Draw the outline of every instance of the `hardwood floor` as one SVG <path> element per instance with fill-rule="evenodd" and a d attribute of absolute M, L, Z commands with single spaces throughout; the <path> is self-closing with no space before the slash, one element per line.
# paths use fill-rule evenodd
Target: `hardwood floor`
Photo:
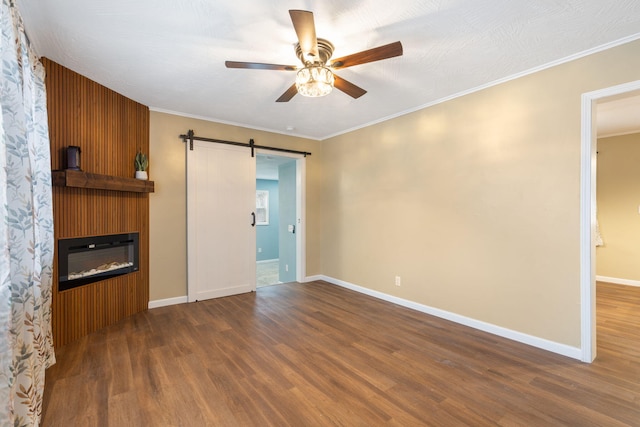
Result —
<path fill-rule="evenodd" d="M 47 371 L 43 426 L 458 426 L 505 426 L 640 426 L 640 288 L 598 284 L 597 297 L 598 331 L 598 357 L 593 364 L 586 364 L 407 309 L 322 282 L 287 284 L 261 288 L 255 293 L 155 309 L 134 315 L 57 350 L 58 363 Z"/>

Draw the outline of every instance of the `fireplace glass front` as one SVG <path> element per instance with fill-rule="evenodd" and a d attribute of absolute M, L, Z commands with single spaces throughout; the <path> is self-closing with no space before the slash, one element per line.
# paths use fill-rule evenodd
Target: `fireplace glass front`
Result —
<path fill-rule="evenodd" d="M 138 233 L 129 233 L 101 236 L 95 236 L 83 238 L 62 239 L 58 240 L 58 257 L 59 291 L 65 290 L 90 283 L 133 272 L 138 270 Z"/>

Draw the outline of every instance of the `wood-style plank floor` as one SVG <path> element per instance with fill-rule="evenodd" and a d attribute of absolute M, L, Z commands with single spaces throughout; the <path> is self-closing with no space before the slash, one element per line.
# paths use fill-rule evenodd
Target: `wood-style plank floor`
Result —
<path fill-rule="evenodd" d="M 58 363 L 47 371 L 42 426 L 487 426 L 640 426 L 640 288 L 597 284 L 598 357 L 593 364 L 587 364 L 439 319 L 322 282 L 304 284 L 285 284 L 262 288 L 255 293 L 154 309 L 131 317 L 56 350 Z"/>

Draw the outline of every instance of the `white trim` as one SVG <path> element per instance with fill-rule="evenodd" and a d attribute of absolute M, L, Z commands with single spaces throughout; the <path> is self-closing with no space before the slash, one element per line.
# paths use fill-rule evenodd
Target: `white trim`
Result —
<path fill-rule="evenodd" d="M 581 139 L 580 211 L 580 286 L 581 308 L 581 348 L 582 354 L 581 361 L 592 363 L 596 356 L 596 321 L 595 298 L 595 249 L 596 195 L 597 142 L 596 119 L 596 104 L 609 98 L 618 97 L 627 93 L 640 90 L 640 80 L 582 94 L 581 123 L 582 132 Z"/>
<path fill-rule="evenodd" d="M 148 309 L 152 309 L 162 307 L 180 304 L 188 302 L 188 298 L 185 294 L 185 296 L 169 298 L 165 299 L 149 301 L 148 305 Z"/>
<path fill-rule="evenodd" d="M 595 283 L 595 236 L 595 226 L 591 223 L 595 215 L 595 197 L 595 162 L 596 140 L 595 122 L 594 118 L 596 109 L 595 102 L 587 94 L 583 94 L 581 110 L 581 132 L 582 136 L 581 145 L 580 209 L 580 270 L 579 275 L 580 279 L 581 345 L 581 360 L 590 363 L 596 358 L 595 315 L 595 299 L 594 295 Z"/>
<path fill-rule="evenodd" d="M 397 297 L 363 287 L 337 279 L 322 275 L 306 277 L 307 281 L 320 280 L 389 302 L 418 311 L 441 318 L 479 330 L 558 354 L 580 360 L 581 354 L 580 348 L 574 347 L 526 334 L 464 316 Z"/>
<path fill-rule="evenodd" d="M 279 262 L 279 259 L 270 259 L 266 260 L 261 260 L 255 262 L 258 264 L 274 262 Z"/>
<path fill-rule="evenodd" d="M 296 235 L 296 245 L 297 249 L 296 266 L 296 281 L 302 281 L 306 274 L 306 157 L 296 159 L 296 210 L 297 214 Z"/>
<path fill-rule="evenodd" d="M 598 281 L 610 283 L 615 284 L 625 285 L 629 286 L 640 287 L 640 281 L 636 280 L 623 279 L 604 276 L 596 275 L 596 280 Z"/>
<path fill-rule="evenodd" d="M 193 167 L 189 167 L 190 160 L 194 151 L 189 149 L 189 144 L 184 143 L 186 168 L 185 174 L 186 186 L 186 206 L 187 228 L 187 301 L 190 302 L 196 301 L 196 291 L 195 286 L 191 283 L 196 279 L 191 279 L 191 274 L 195 273 L 197 266 L 197 256 L 189 256 L 193 254 L 190 242 L 195 242 L 196 236 L 195 231 L 195 227 L 189 225 L 195 221 L 196 201 L 198 194 L 189 188 L 194 187 L 194 174 Z"/>

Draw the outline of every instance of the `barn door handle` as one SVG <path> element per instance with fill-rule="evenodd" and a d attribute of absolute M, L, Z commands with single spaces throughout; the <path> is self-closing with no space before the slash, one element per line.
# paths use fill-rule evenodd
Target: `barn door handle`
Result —
<path fill-rule="evenodd" d="M 252 223 L 251 225 L 252 227 L 256 225 L 256 217 L 255 212 L 253 212 L 251 213 L 252 217 Z"/>

